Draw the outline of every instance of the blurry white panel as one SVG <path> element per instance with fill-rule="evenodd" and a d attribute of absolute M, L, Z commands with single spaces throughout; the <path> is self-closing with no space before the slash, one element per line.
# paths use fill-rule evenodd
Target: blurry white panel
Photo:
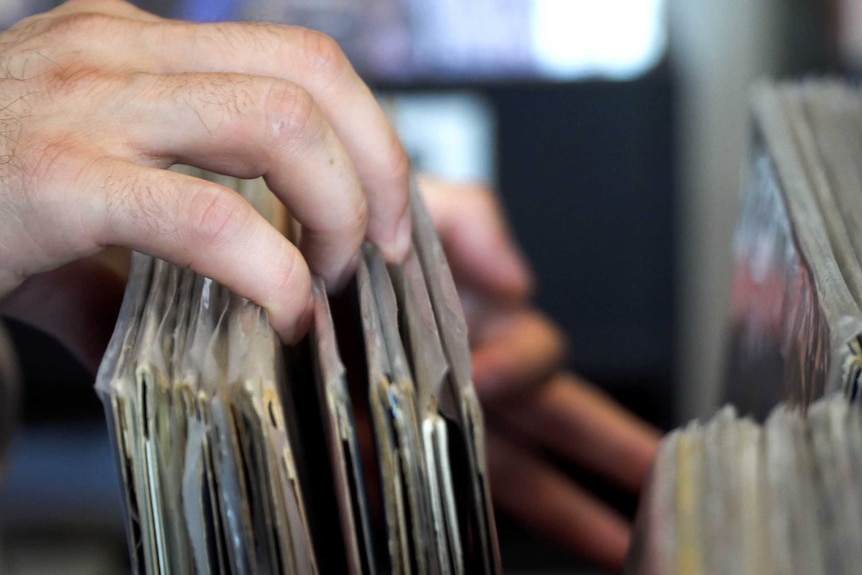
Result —
<path fill-rule="evenodd" d="M 177 14 L 192 20 L 248 19 L 273 21 L 309 27 L 329 34 L 338 41 L 357 69 L 366 77 L 399 81 L 422 79 L 475 81 L 504 78 L 538 78 L 554 80 L 570 80 L 594 77 L 629 79 L 648 71 L 663 57 L 667 44 L 665 0 L 214 0 L 180 0 Z M 157 0 L 140 0 L 144 6 Z"/>
<path fill-rule="evenodd" d="M 478 181 L 493 184 L 495 171 L 494 150 L 494 117 L 489 104 L 480 96 L 466 92 L 444 94 L 399 95 L 385 101 L 387 111 L 417 169 L 457 181 Z"/>
<path fill-rule="evenodd" d="M 648 71 L 660 60 L 666 49 L 665 5 L 662 0 L 532 0 L 532 23 L 533 55 L 540 75 L 561 79 L 597 75 L 622 79 L 634 77 Z"/>

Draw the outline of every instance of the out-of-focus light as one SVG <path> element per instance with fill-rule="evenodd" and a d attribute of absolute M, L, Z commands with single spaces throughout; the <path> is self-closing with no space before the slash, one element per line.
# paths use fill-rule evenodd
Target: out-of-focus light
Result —
<path fill-rule="evenodd" d="M 666 49 L 665 0 L 532 0 L 531 21 L 534 62 L 540 75 L 560 79 L 569 79 L 587 76 L 602 76 L 620 79 L 636 77 L 653 67 L 661 58 Z"/>
<path fill-rule="evenodd" d="M 565 81 L 594 77 L 618 79 L 634 78 L 652 68 L 664 55 L 667 43 L 666 0 L 174 0 L 180 17 L 200 21 L 243 19 L 275 21 L 314 28 L 333 36 L 360 72 L 366 77 L 399 81 L 424 80 L 450 80 L 541 79 Z M 144 4 L 155 4 L 158 0 L 137 0 Z"/>
<path fill-rule="evenodd" d="M 228 20 L 232 19 L 233 15 L 236 11 L 238 2 L 235 0 L 183 0 L 178 3 L 177 10 L 179 18 L 199 22 L 214 22 Z"/>

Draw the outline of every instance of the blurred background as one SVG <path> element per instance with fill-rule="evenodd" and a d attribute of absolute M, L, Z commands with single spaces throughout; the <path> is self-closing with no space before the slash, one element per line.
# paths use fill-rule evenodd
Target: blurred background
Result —
<path fill-rule="evenodd" d="M 747 140 L 747 94 L 757 78 L 829 73 L 851 75 L 862 62 L 862 4 L 847 0 L 708 0 L 471 0 L 152 0 L 136 4 L 160 14 L 201 21 L 245 19 L 285 22 L 320 29 L 337 39 L 360 73 L 382 98 L 417 167 L 457 180 L 488 182 L 497 189 L 538 278 L 537 304 L 562 325 L 572 341 L 571 365 L 633 410 L 664 430 L 712 411 L 721 401 L 725 321 L 731 275 L 731 246 Z M 9 573 L 116 573 L 124 567 L 126 549 L 120 514 L 118 483 L 100 405 L 92 390 L 93 377 L 44 337 L 19 325 L 9 325 L 23 378 L 22 416 L 0 492 L 0 519 Z M 505 566 L 512 573 L 571 572 L 579 562 L 566 551 L 530 535 L 503 516 L 501 533 Z M 51 8 L 53 1 L 0 0 L 0 25 L 8 26 L 27 14 Z M 609 500 L 626 509 L 632 504 L 607 491 Z"/>

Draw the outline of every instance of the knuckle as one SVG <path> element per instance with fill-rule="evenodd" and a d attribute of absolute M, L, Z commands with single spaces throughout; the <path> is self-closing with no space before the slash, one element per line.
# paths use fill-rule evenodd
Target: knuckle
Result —
<path fill-rule="evenodd" d="M 42 33 L 54 39 L 62 38 L 65 43 L 91 39 L 111 33 L 119 19 L 108 14 L 92 11 L 95 7 L 83 6 L 91 2 L 81 2 L 81 11 L 74 12 L 54 18 Z"/>
<path fill-rule="evenodd" d="M 322 127 L 320 119 L 313 99 L 307 91 L 294 84 L 279 81 L 275 81 L 271 84 L 264 101 L 264 128 L 268 143 L 279 147 L 292 146 L 304 140 L 308 140 L 319 134 Z"/>
<path fill-rule="evenodd" d="M 301 34 L 301 53 L 309 70 L 313 73 L 327 79 L 335 79 L 349 67 L 349 61 L 337 42 L 332 37 L 317 31 L 303 28 Z"/>
<path fill-rule="evenodd" d="M 236 238 L 240 231 L 244 229 L 250 218 L 250 207 L 236 196 L 219 188 L 206 186 L 190 194 L 185 221 L 181 226 L 187 228 L 188 239 L 195 245 L 214 246 L 222 245 Z"/>
<path fill-rule="evenodd" d="M 71 93 L 97 85 L 97 80 L 109 77 L 105 71 L 107 67 L 101 65 L 89 54 L 95 49 L 99 49 L 98 44 L 106 41 L 115 36 L 128 34 L 125 28 L 116 26 L 118 19 L 106 14 L 86 12 L 52 18 L 38 34 L 19 44 L 14 54 L 9 54 L 4 60 L 5 71 L 8 76 L 21 80 L 35 79 L 48 94 Z M 62 50 L 56 50 L 57 46 L 62 46 Z"/>
<path fill-rule="evenodd" d="M 69 64 L 52 68 L 45 78 L 44 83 L 49 93 L 68 95 L 90 95 L 99 91 L 99 87 L 107 88 L 109 84 L 103 81 L 107 79 L 101 71 L 96 67 L 80 64 Z"/>

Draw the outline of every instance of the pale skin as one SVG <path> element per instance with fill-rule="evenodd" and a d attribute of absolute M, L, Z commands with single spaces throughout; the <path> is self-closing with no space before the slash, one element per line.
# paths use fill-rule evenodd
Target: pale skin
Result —
<path fill-rule="evenodd" d="M 194 25 L 161 19 L 118 0 L 75 0 L 0 33 L 0 312 L 36 325 L 59 338 L 87 365 L 96 366 L 107 341 L 122 292 L 122 273 L 100 253 L 113 245 L 147 252 L 208 275 L 265 307 L 276 330 L 287 343 L 300 339 L 310 325 L 310 274 L 320 274 L 334 290 L 351 274 L 361 242 L 375 243 L 389 261 L 398 262 L 408 249 L 410 229 L 407 207 L 408 160 L 399 141 L 371 93 L 332 39 L 302 28 L 259 24 Z M 628 544 L 629 525 L 547 462 L 540 453 L 556 452 L 635 492 L 641 485 L 656 447 L 657 433 L 564 369 L 565 342 L 557 327 L 530 304 L 532 278 L 507 228 L 493 194 L 478 186 L 457 186 L 426 178 L 421 187 L 451 262 L 470 323 L 476 384 L 490 421 L 488 449 L 494 495 L 500 507 L 604 566 L 620 567 Z M 294 247 L 229 189 L 165 170 L 180 162 L 244 178 L 262 176 L 303 225 L 302 245 Z"/>

